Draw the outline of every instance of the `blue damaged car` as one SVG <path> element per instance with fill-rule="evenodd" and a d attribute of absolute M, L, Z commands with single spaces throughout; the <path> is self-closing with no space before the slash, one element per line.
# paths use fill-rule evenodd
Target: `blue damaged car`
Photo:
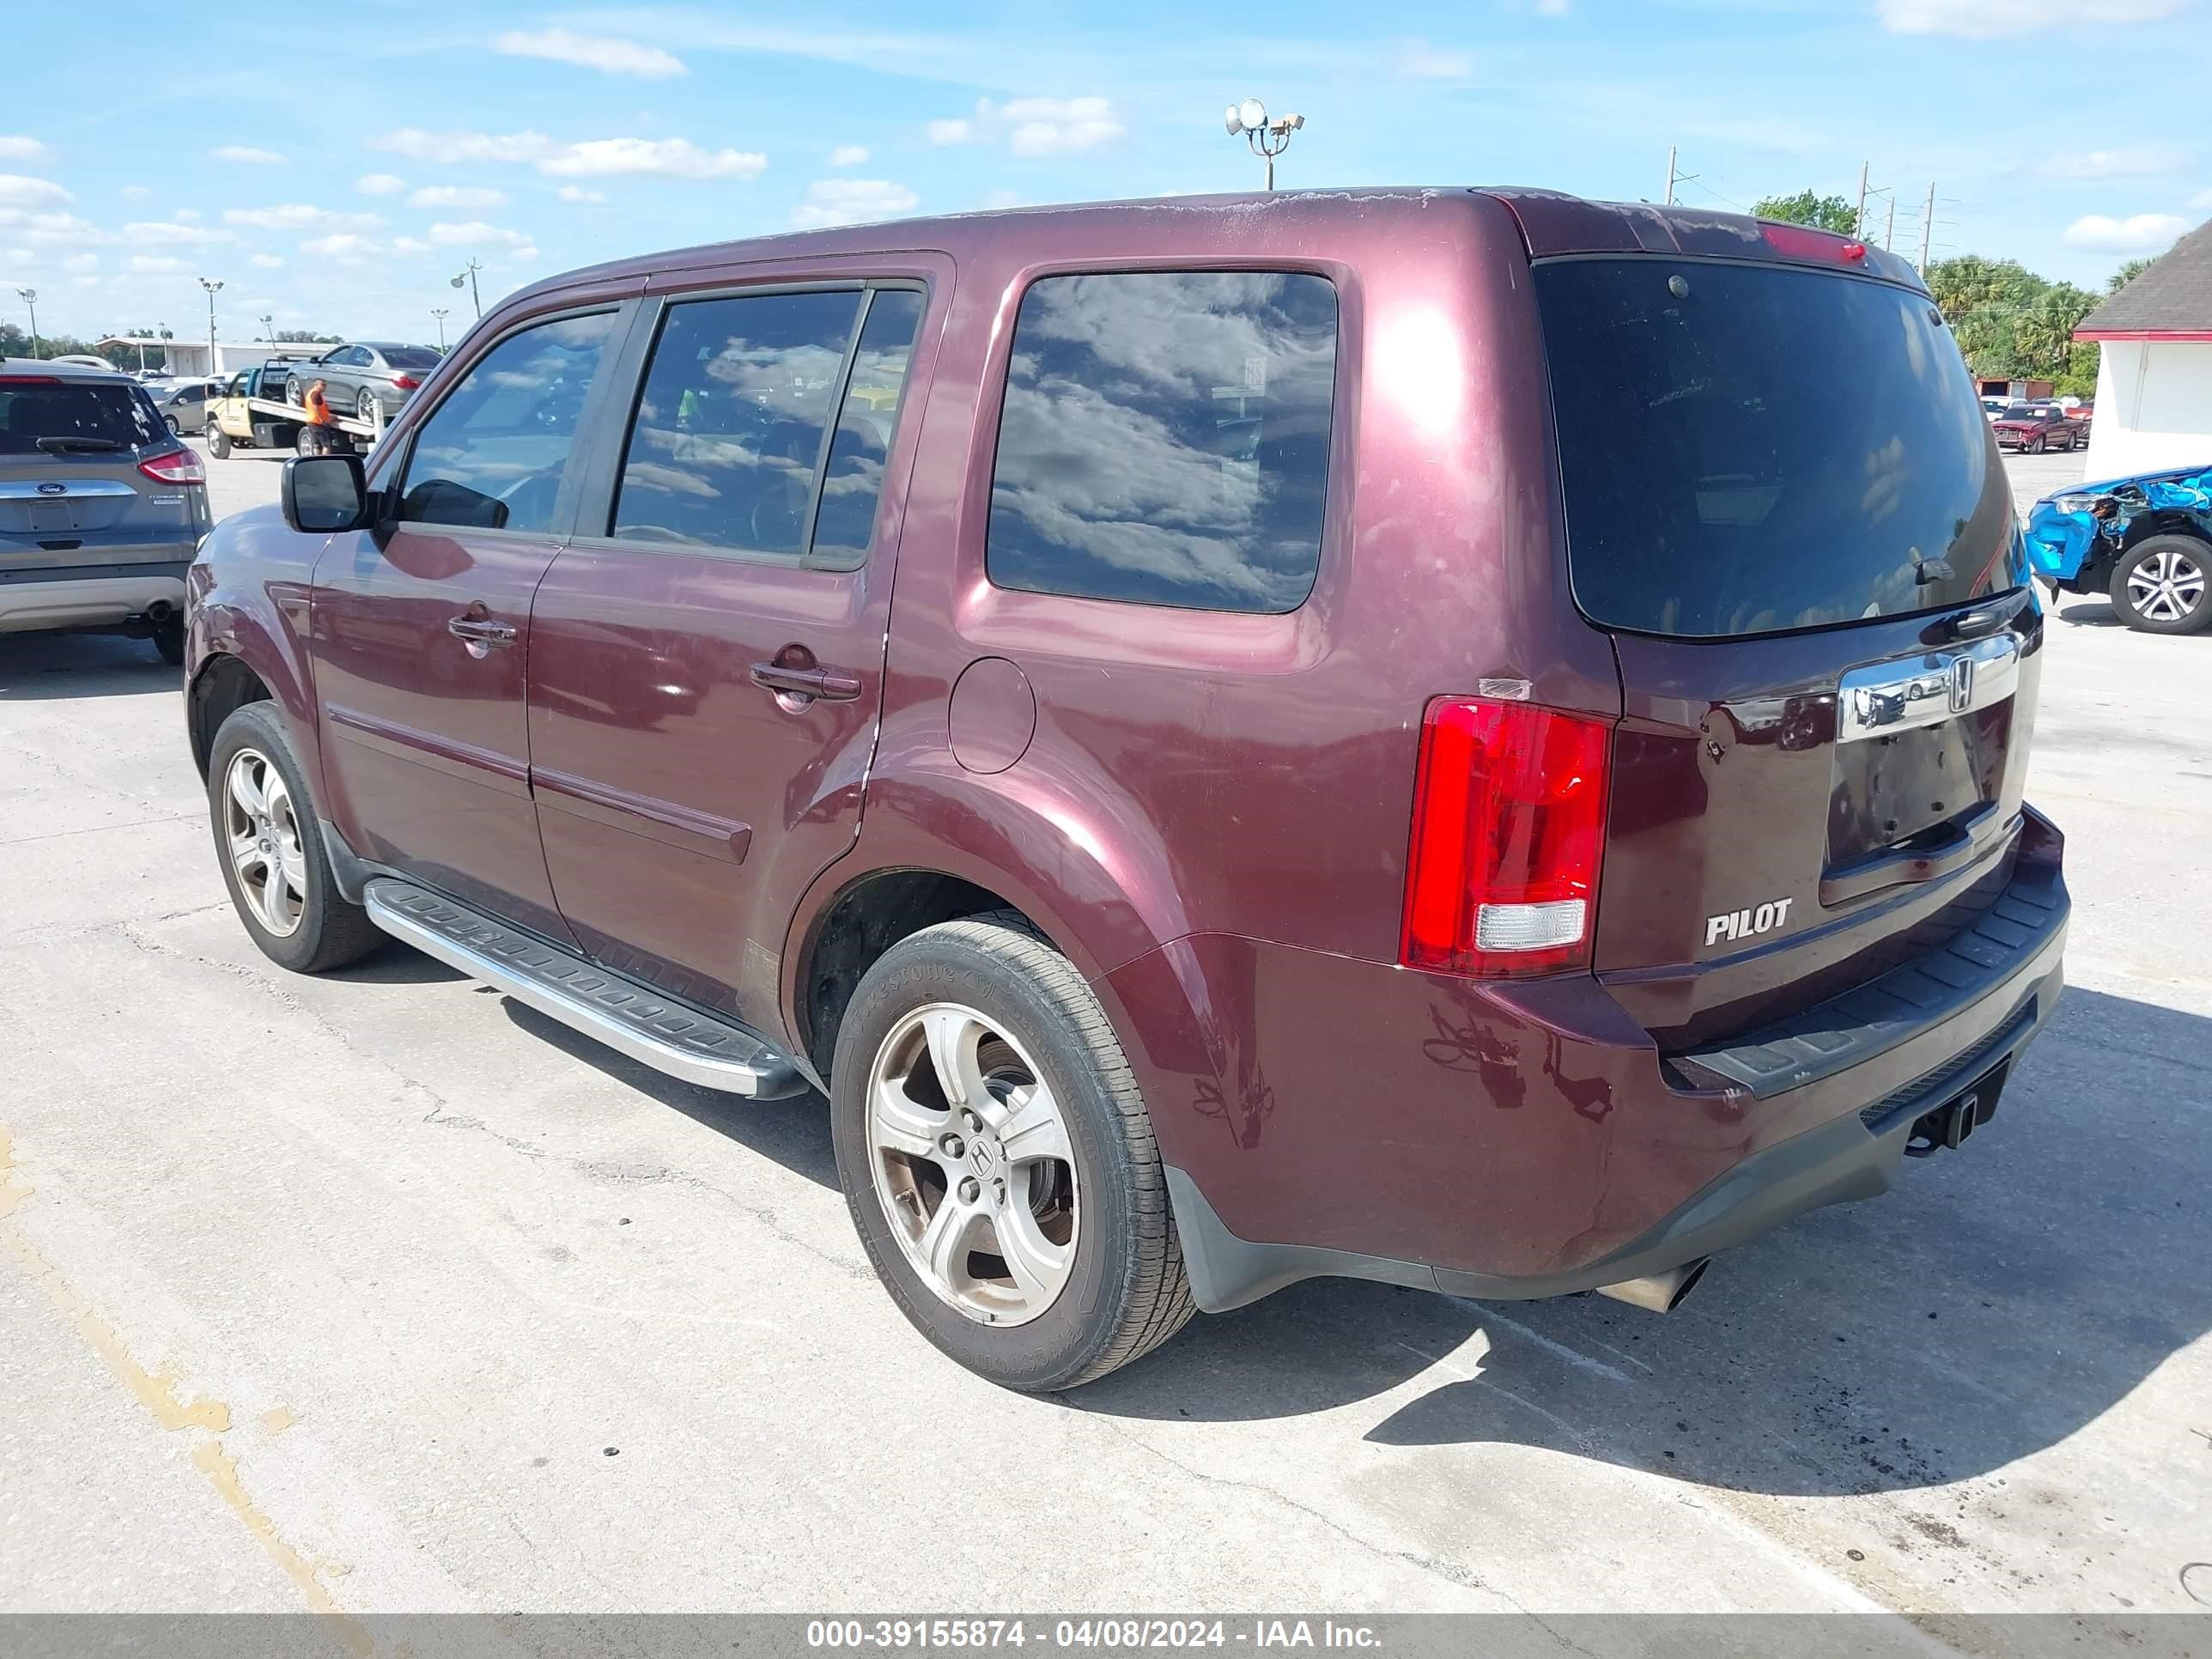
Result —
<path fill-rule="evenodd" d="M 2163 635 L 2195 632 L 2212 619 L 2212 465 L 2151 472 L 2075 487 L 2041 498 L 2033 508 L 2025 538 L 2033 572 L 2052 592 L 2107 593 L 2119 616 L 2131 627 Z"/>

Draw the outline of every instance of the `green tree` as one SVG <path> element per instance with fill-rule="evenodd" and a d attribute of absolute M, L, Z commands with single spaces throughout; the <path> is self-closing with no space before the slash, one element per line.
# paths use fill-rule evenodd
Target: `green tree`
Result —
<path fill-rule="evenodd" d="M 2116 294 L 2131 282 L 2154 262 L 2148 258 L 2138 258 L 2127 262 L 2108 279 L 2106 291 L 2108 295 Z"/>
<path fill-rule="evenodd" d="M 1990 307 L 2015 308 L 2028 305 L 2048 284 L 2015 261 L 1994 261 L 1970 255 L 1930 263 L 1923 276 L 1945 319 L 1956 328 L 1972 313 Z"/>
<path fill-rule="evenodd" d="M 1808 189 L 1790 196 L 1768 197 L 1753 204 L 1753 213 L 1761 218 L 1808 226 L 1843 234 L 1855 234 L 1857 229 L 1857 214 L 1850 201 L 1842 196 L 1820 196 Z"/>

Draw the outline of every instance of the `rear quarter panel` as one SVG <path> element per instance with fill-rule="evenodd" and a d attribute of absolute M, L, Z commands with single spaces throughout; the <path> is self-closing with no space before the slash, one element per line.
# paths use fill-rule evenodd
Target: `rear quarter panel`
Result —
<path fill-rule="evenodd" d="M 237 657 L 267 686 L 282 711 L 296 751 L 319 787 L 321 763 L 308 646 L 309 598 L 313 566 L 329 538 L 293 532 L 285 523 L 279 507 L 270 504 L 227 516 L 209 533 L 187 574 L 187 685 L 197 680 L 219 654 Z"/>

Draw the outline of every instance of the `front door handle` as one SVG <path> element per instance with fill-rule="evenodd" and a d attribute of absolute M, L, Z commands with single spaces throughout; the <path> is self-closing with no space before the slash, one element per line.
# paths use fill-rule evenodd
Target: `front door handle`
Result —
<path fill-rule="evenodd" d="M 836 702 L 856 700 L 863 690 L 860 679 L 842 669 L 812 665 L 801 667 L 773 661 L 752 664 L 750 672 L 752 683 L 764 689 L 811 699 Z"/>
<path fill-rule="evenodd" d="M 494 648 L 505 648 L 514 644 L 519 637 L 519 629 L 513 624 L 494 621 L 477 616 L 466 614 L 451 619 L 447 624 L 448 633 L 464 642 L 471 656 L 481 660 Z"/>

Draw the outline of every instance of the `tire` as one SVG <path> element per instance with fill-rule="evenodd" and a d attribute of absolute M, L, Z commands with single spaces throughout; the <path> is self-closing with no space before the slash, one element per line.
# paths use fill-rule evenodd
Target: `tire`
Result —
<path fill-rule="evenodd" d="M 181 666 L 185 657 L 185 634 L 181 618 L 167 622 L 158 627 L 150 637 L 162 661 L 173 666 Z"/>
<path fill-rule="evenodd" d="M 2027 453 L 2040 455 L 2046 452 L 2046 440 L 2044 435 L 2039 434 L 2025 447 Z"/>
<path fill-rule="evenodd" d="M 304 386 L 296 376 L 287 377 L 284 388 L 285 401 L 289 404 L 304 406 Z"/>
<path fill-rule="evenodd" d="M 2185 534 L 2150 536 L 2121 556 L 2109 580 L 2108 592 L 2115 610 L 2131 628 L 2154 634 L 2179 635 L 2197 632 L 2212 622 L 2212 544 Z"/>
<path fill-rule="evenodd" d="M 217 459 L 226 459 L 229 455 L 232 446 L 228 435 L 219 425 L 210 426 L 207 436 L 208 446 L 212 454 Z"/>
<path fill-rule="evenodd" d="M 839 1030 L 832 1073 L 833 1146 L 849 1211 L 876 1273 L 906 1316 L 937 1347 L 968 1369 L 1005 1388 L 1059 1391 L 1093 1381 L 1151 1352 L 1188 1321 L 1194 1310 L 1151 1123 L 1121 1048 L 1095 995 L 1068 961 L 1017 914 L 1003 911 L 927 928 L 892 947 L 860 981 Z M 984 1085 L 994 1121 L 966 1122 L 952 1108 L 934 1056 L 941 1031 L 977 1031 L 972 1042 L 947 1036 L 942 1045 L 973 1057 L 966 1073 Z M 884 1097 L 927 1156 L 884 1150 L 876 1101 Z M 927 1277 L 917 1261 L 935 1238 L 951 1237 L 949 1275 Z M 968 1198 L 975 1230 L 939 1225 L 956 1197 Z M 1006 1248 L 1024 1237 L 1041 1243 L 1025 1258 Z"/>
<path fill-rule="evenodd" d="M 178 416 L 169 413 L 164 416 L 166 425 L 173 435 L 182 436 L 182 430 Z"/>
<path fill-rule="evenodd" d="M 216 855 L 236 911 L 255 944 L 270 960 L 299 973 L 319 973 L 360 960 L 384 945 L 388 938 L 339 891 L 316 821 L 312 792 L 273 702 L 263 700 L 241 706 L 223 722 L 211 746 L 207 791 Z M 288 930 L 264 919 L 257 891 L 266 891 L 273 868 L 263 859 L 261 880 L 250 885 L 232 851 L 233 807 L 250 827 L 263 827 L 255 847 L 289 850 L 280 860 L 288 873 L 287 895 L 297 889 L 296 916 Z M 242 770 L 265 801 L 270 778 L 279 781 L 284 802 L 263 826 L 255 826 L 241 799 L 234 801 L 233 771 Z"/>
<path fill-rule="evenodd" d="M 355 410 L 356 419 L 362 422 L 374 427 L 376 422 L 376 398 L 374 392 L 364 387 L 357 396 Z"/>

